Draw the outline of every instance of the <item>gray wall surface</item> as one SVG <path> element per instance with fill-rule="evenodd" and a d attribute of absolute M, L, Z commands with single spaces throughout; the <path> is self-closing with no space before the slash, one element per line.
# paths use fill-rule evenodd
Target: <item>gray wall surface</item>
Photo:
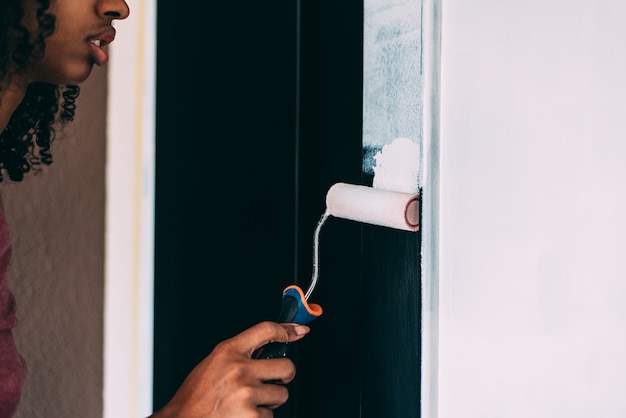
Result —
<path fill-rule="evenodd" d="M 78 101 L 76 118 L 54 142 L 52 148 L 54 163 L 40 175 L 27 177 L 23 183 L 1 185 L 5 210 L 14 244 L 14 250 L 8 285 L 16 296 L 19 324 L 14 333 L 18 347 L 28 364 L 28 374 L 17 418 L 60 417 L 97 417 L 102 415 L 104 247 L 105 175 L 106 70 L 96 68 L 91 78 L 82 85 Z"/>

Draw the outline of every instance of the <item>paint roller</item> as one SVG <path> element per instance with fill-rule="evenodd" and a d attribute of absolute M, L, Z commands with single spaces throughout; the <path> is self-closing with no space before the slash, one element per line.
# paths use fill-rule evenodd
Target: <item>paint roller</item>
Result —
<path fill-rule="evenodd" d="M 414 232 L 419 230 L 419 195 L 344 183 L 337 183 L 332 186 L 327 193 L 326 200 L 327 212 L 332 216 L 360 222 L 370 224 Z"/>
<path fill-rule="evenodd" d="M 314 233 L 314 255 L 312 280 L 305 294 L 298 285 L 290 285 L 283 292 L 281 308 L 277 322 L 282 323 L 296 323 L 305 325 L 321 315 L 323 311 L 320 305 L 307 302 L 316 285 L 319 273 L 319 233 L 322 226 L 329 216 L 375 225 L 413 232 L 419 231 L 419 195 L 408 193 L 345 183 L 335 183 L 328 191 L 326 197 L 326 210 L 318 223 Z M 287 343 L 271 343 L 254 352 L 253 358 L 270 358 L 285 357 L 287 353 Z"/>

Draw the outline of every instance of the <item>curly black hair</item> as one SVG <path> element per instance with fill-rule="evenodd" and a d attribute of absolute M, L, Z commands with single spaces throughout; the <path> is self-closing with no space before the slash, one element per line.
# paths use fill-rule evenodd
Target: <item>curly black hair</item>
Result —
<path fill-rule="evenodd" d="M 75 113 L 75 102 L 80 92 L 79 87 L 74 85 L 62 86 L 41 82 L 33 82 L 28 85 L 24 99 L 14 112 L 5 130 L 0 133 L 0 183 L 7 179 L 20 182 L 29 171 L 41 171 L 41 165 L 48 165 L 52 164 L 51 144 L 55 137 L 55 122 L 62 124 L 73 120 Z M 29 64 L 43 57 L 45 45 L 44 39 L 55 31 L 55 17 L 48 12 L 50 0 L 33 0 L 38 4 L 37 17 L 40 32 L 34 36 L 20 23 L 24 14 L 23 0 L 0 0 L 0 80 L 5 80 L 16 74 L 24 73 Z"/>

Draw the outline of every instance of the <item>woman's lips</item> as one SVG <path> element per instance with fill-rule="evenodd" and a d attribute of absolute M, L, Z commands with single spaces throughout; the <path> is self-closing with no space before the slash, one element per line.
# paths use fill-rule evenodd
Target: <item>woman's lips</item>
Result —
<path fill-rule="evenodd" d="M 93 59 L 96 65 L 101 66 L 107 63 L 109 59 L 108 53 L 104 49 L 104 47 L 113 41 L 116 33 L 114 28 L 110 27 L 104 31 L 97 35 L 89 39 L 89 42 L 92 54 Z"/>
<path fill-rule="evenodd" d="M 105 65 L 108 61 L 109 57 L 107 52 L 99 45 L 101 45 L 99 41 L 91 41 L 90 44 L 91 51 L 93 59 L 96 65 L 101 66 Z"/>

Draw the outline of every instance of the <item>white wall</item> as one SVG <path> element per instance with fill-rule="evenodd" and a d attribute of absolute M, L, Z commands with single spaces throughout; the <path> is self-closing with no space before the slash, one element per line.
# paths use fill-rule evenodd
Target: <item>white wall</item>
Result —
<path fill-rule="evenodd" d="M 495 0 L 442 0 L 440 238 L 438 415 L 442 418 L 539 417 L 626 417 L 626 271 L 623 260 L 626 231 L 626 197 L 623 193 L 626 176 L 626 24 L 626 3 L 618 0 L 536 0 L 515 2 Z"/>

